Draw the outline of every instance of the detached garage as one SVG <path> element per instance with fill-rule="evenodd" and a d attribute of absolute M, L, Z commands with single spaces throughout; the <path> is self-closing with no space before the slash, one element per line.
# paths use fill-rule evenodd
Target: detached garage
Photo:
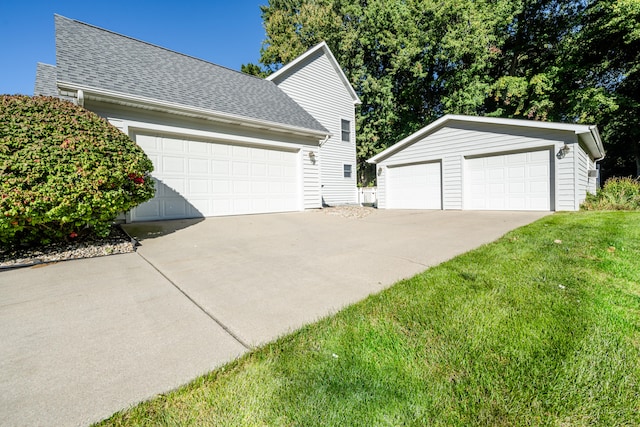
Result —
<path fill-rule="evenodd" d="M 455 115 L 446 115 L 368 160 L 377 168 L 378 207 L 390 209 L 526 210 L 539 211 L 578 210 L 588 192 L 595 192 L 597 184 L 596 162 L 604 157 L 603 146 L 596 126 Z"/>

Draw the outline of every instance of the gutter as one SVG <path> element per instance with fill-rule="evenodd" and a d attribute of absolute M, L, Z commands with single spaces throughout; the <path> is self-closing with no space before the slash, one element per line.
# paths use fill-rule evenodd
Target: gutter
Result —
<path fill-rule="evenodd" d="M 198 107 L 194 107 L 132 95 L 125 94 L 118 92 L 83 86 L 67 82 L 58 82 L 58 88 L 76 91 L 79 104 L 82 96 L 82 103 L 88 99 L 113 103 L 121 105 L 148 109 L 201 118 L 218 122 L 282 132 L 305 136 L 309 136 L 320 139 L 330 135 L 327 131 L 323 131 L 282 124 L 226 113 L 216 112 Z"/>
<path fill-rule="evenodd" d="M 600 161 L 604 159 L 606 155 L 597 126 L 593 125 L 591 125 L 590 127 L 589 125 L 590 132 L 593 138 L 600 155 L 601 156 L 596 159 L 594 159 L 595 162 Z"/>

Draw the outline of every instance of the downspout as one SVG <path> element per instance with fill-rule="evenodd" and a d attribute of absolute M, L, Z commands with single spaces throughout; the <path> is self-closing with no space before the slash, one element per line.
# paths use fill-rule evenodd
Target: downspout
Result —
<path fill-rule="evenodd" d="M 321 166 L 318 171 L 319 180 L 320 186 L 321 204 L 321 208 L 325 208 L 325 203 L 323 191 L 322 175 L 321 170 Z M 330 137 L 330 134 L 327 134 L 323 140 L 319 142 L 319 149 L 327 142 Z M 318 156 L 320 157 L 320 162 L 322 162 L 322 156 Z"/>
<path fill-rule="evenodd" d="M 77 89 L 77 103 L 80 107 L 84 107 L 84 94 L 83 90 L 79 89 L 78 91 Z"/>
<path fill-rule="evenodd" d="M 604 150 L 604 147 L 602 147 L 601 156 L 597 158 L 594 158 L 594 166 L 598 172 L 598 174 L 596 184 L 596 189 L 600 188 L 601 186 L 601 178 L 599 170 L 597 163 L 605 158 L 606 154 Z M 597 142 L 599 141 L 601 142 L 600 136 L 596 126 L 590 126 L 590 130 L 595 142 L 597 147 Z"/>

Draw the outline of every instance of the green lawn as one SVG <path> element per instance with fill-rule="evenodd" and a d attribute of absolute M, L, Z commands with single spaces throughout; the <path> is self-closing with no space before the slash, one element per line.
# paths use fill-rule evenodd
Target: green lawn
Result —
<path fill-rule="evenodd" d="M 522 425 L 589 426 L 640 425 L 640 212 L 581 212 L 555 214 L 515 231 L 494 242 L 417 275 L 317 323 L 304 328 L 194 381 L 189 385 L 113 416 L 100 425 L 154 425 L 419 426 Z"/>

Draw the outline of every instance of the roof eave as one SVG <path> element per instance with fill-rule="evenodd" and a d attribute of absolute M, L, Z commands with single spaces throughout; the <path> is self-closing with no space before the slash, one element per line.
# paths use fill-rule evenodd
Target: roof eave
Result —
<path fill-rule="evenodd" d="M 441 126 L 451 118 L 451 115 L 445 115 L 418 131 L 408 136 L 397 143 L 379 153 L 366 161 L 367 163 L 376 164 L 395 153 L 424 135 L 429 133 Z"/>
<path fill-rule="evenodd" d="M 66 82 L 58 81 L 59 89 L 76 91 L 82 90 L 84 94 L 84 99 L 114 103 L 120 105 L 176 114 L 197 118 L 201 118 L 221 123 L 232 124 L 304 136 L 316 137 L 321 139 L 327 136 L 332 136 L 330 132 L 299 127 L 226 113 L 175 103 L 113 91 Z"/>
<path fill-rule="evenodd" d="M 601 160 L 605 157 L 605 152 L 601 138 L 598 129 L 596 125 L 587 126 L 590 130 L 581 132 L 576 132 L 578 137 L 585 145 L 589 150 L 596 161 Z"/>
<path fill-rule="evenodd" d="M 484 123 L 509 126 L 524 126 L 574 132 L 587 146 L 594 158 L 600 159 L 604 157 L 604 150 L 596 125 L 581 125 L 565 123 L 545 122 L 528 120 L 458 115 L 449 114 L 440 118 L 418 131 L 395 144 L 373 157 L 367 160 L 367 163 L 376 164 L 392 155 L 411 143 L 443 126 L 450 121 L 457 121 L 479 123 Z"/>

